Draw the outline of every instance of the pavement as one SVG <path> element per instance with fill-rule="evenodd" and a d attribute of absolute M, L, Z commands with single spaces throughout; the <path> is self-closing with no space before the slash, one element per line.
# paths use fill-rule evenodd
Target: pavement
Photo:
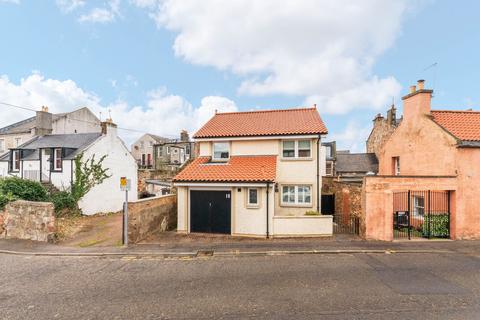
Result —
<path fill-rule="evenodd" d="M 167 259 L 144 256 L 133 258 L 128 256 L 120 258 L 26 256 L 0 254 L 0 319 L 270 319 L 367 319 L 371 320 L 390 319 L 458 319 L 467 320 L 480 318 L 480 256 L 457 251 L 447 253 L 359 254 L 334 254 L 228 257 L 212 257 Z M 381 244 L 367 244 L 377 247 Z"/>
<path fill-rule="evenodd" d="M 219 237 L 191 235 L 192 236 L 183 236 L 182 241 L 170 241 L 156 244 L 148 243 L 134 244 L 127 247 L 120 246 L 102 247 L 73 247 L 23 240 L 0 240 L 0 254 L 35 255 L 61 255 L 66 256 L 73 255 L 96 256 L 163 256 L 167 257 L 178 256 L 192 256 L 265 255 L 310 254 L 349 253 L 456 253 L 476 254 L 480 252 L 480 241 L 461 241 L 439 240 L 382 242 L 383 241 L 366 241 L 356 238 L 313 238 L 279 239 L 252 239 L 225 237 Z"/>

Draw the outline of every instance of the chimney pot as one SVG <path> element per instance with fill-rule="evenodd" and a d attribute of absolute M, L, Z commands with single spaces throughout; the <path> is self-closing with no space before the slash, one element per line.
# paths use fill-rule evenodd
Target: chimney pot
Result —
<path fill-rule="evenodd" d="M 417 81 L 418 88 L 419 90 L 423 90 L 424 88 L 424 86 L 425 80 L 421 79 Z"/>
<path fill-rule="evenodd" d="M 416 91 L 416 87 L 417 86 L 413 85 L 411 86 L 410 87 L 410 93 L 415 93 Z"/>

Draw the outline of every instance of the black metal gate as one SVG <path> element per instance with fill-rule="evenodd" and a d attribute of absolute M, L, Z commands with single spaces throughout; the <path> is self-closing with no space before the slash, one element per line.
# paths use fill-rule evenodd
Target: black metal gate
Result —
<path fill-rule="evenodd" d="M 333 216 L 333 233 L 336 234 L 350 234 L 359 235 L 360 231 L 360 221 L 358 217 L 352 216 L 349 214 L 336 214 L 334 215 Z"/>
<path fill-rule="evenodd" d="M 427 190 L 425 191 L 412 191 L 394 192 L 393 197 L 393 237 L 396 239 L 429 238 L 450 238 L 450 191 L 437 191 Z"/>

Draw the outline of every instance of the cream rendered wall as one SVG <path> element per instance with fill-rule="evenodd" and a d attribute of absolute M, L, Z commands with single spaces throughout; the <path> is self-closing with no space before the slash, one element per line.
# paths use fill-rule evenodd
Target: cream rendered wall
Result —
<path fill-rule="evenodd" d="M 235 141 L 231 141 L 231 155 L 234 156 L 263 155 L 279 155 L 279 146 L 280 148 L 279 140 L 275 139 L 276 140 L 251 140 Z"/>
<path fill-rule="evenodd" d="M 235 235 L 260 236 L 266 236 L 266 188 L 258 188 L 260 203 L 259 207 L 247 207 L 247 192 L 248 188 L 240 187 L 241 192 L 238 192 L 238 188 L 233 188 L 232 193 L 232 215 L 234 219 L 232 219 L 232 234 Z M 270 203 L 273 199 L 270 191 Z M 269 214 L 273 214 L 271 210 Z"/>
<path fill-rule="evenodd" d="M 211 156 L 211 142 L 199 142 L 199 156 Z"/>
<path fill-rule="evenodd" d="M 116 212 L 122 210 L 125 197 L 125 192 L 120 190 L 120 177 L 124 176 L 131 180 L 131 190 L 129 193 L 129 200 L 137 200 L 137 185 L 138 181 L 137 176 L 137 166 L 136 162 L 122 141 L 116 134 L 116 129 L 108 126 L 107 134 L 98 139 L 89 147 L 84 151 L 84 159 L 87 159 L 94 155 L 97 160 L 104 155 L 107 155 L 103 163 L 103 168 L 109 168 L 108 173 L 113 176 L 107 179 L 100 185 L 96 186 L 78 203 L 84 214 L 91 215 L 98 213 Z"/>
<path fill-rule="evenodd" d="M 186 233 L 188 232 L 188 216 L 187 218 L 188 210 L 188 187 L 177 187 L 177 208 L 178 206 L 177 215 L 177 232 Z"/>
<path fill-rule="evenodd" d="M 278 192 L 275 193 L 275 215 L 293 215 L 297 216 L 304 215 L 306 211 L 312 210 L 316 210 L 317 206 L 317 143 L 317 139 L 311 139 L 312 143 L 311 144 L 312 148 L 311 153 L 312 157 L 308 159 L 286 159 L 282 158 L 281 153 L 277 159 L 277 176 L 276 180 L 278 185 Z M 289 185 L 291 184 L 299 185 L 299 184 L 311 186 L 311 190 L 312 204 L 303 206 L 285 206 L 281 204 L 282 189 L 282 185 Z M 321 168 L 325 166 L 325 155 L 320 152 L 320 157 L 319 169 L 320 171 L 319 184 L 320 188 L 322 184 L 321 177 L 322 172 Z"/>
<path fill-rule="evenodd" d="M 155 139 L 152 138 L 149 134 L 145 134 L 134 143 L 131 147 L 131 152 L 133 156 L 137 161 L 141 161 L 142 157 L 142 154 L 145 154 L 145 162 L 149 161 L 148 160 L 148 154 L 151 154 L 152 164 L 153 165 L 154 158 L 153 149 L 153 145 L 157 143 Z M 142 145 L 142 141 L 143 143 L 143 148 Z"/>
<path fill-rule="evenodd" d="M 40 162 L 37 160 L 30 160 L 28 161 L 23 161 L 23 177 L 28 179 L 30 174 L 35 173 L 35 175 L 38 179 L 39 181 L 40 177 Z"/>
<path fill-rule="evenodd" d="M 0 177 L 6 177 L 8 172 L 8 162 L 6 161 L 0 161 Z"/>

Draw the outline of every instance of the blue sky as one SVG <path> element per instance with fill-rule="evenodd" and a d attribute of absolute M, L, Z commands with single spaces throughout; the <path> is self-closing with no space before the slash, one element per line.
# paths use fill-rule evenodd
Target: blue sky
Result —
<path fill-rule="evenodd" d="M 461 6 L 452 1 L 407 1 L 367 0 L 363 2 L 349 1 L 286 1 L 285 10 L 278 9 L 273 0 L 260 5 L 250 1 L 190 1 L 124 0 L 96 1 L 68 0 L 50 1 L 0 0 L 0 77 L 0 101 L 37 108 L 46 103 L 54 112 L 70 110 L 84 105 L 105 115 L 110 110 L 115 121 L 123 127 L 172 136 L 184 128 L 194 130 L 217 109 L 226 111 L 293 107 L 316 103 L 330 133 L 329 139 L 337 139 L 340 147 L 362 152 L 374 114 L 385 111 L 394 96 L 400 108 L 400 98 L 417 79 L 424 78 L 429 88 L 434 87 L 433 107 L 455 109 L 478 108 L 480 101 L 480 83 L 475 77 L 480 69 L 479 52 L 480 25 L 478 21 L 479 3 L 475 1 L 463 1 Z M 1 105 L 0 126 L 32 114 Z M 129 143 L 141 133 L 123 132 L 124 137 Z M 438 66 L 423 70 L 436 62 Z"/>

